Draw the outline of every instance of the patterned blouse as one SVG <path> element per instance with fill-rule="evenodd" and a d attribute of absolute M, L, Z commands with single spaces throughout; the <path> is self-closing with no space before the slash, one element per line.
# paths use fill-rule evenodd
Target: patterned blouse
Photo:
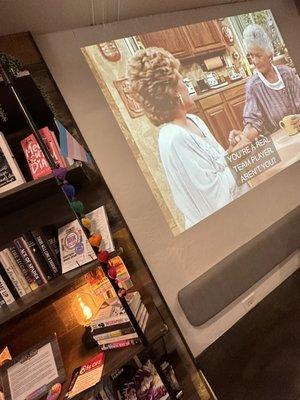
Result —
<path fill-rule="evenodd" d="M 250 78 L 246 85 L 246 100 L 243 117 L 244 119 L 244 125 L 251 124 L 260 133 L 272 133 L 279 129 L 279 122 L 284 116 L 292 114 L 300 114 L 300 78 L 295 74 L 291 68 L 282 65 L 276 67 L 282 78 L 285 87 L 279 90 L 275 90 L 267 86 L 256 73 Z"/>

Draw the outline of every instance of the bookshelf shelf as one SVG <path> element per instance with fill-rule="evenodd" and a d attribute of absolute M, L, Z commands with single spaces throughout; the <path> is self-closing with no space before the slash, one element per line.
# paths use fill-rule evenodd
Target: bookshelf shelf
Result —
<path fill-rule="evenodd" d="M 0 214 L 2 215 L 13 212 L 14 210 L 23 208 L 32 203 L 50 196 L 53 192 L 58 191 L 58 187 L 54 177 L 52 175 L 48 175 L 41 178 L 27 182 L 7 191 L 0 193 Z M 92 179 L 96 174 L 87 166 L 78 162 L 77 162 L 68 168 L 68 177 L 73 184 L 78 185 L 85 179 Z"/>
<path fill-rule="evenodd" d="M 59 342 L 61 350 L 63 348 L 62 355 L 66 371 L 67 379 L 63 386 L 62 394 L 59 396 L 62 400 L 66 392 L 74 369 L 83 364 L 90 358 L 100 352 L 99 347 L 89 351 L 84 349 L 79 340 L 75 340 L 79 337 L 83 334 L 83 327 L 77 327 L 73 333 L 74 341 L 70 341 L 70 337 L 61 337 Z M 114 371 L 122 366 L 146 348 L 141 344 L 140 344 L 120 349 L 105 351 L 105 360 L 103 373 L 102 377 L 109 375 Z M 149 313 L 149 317 L 145 333 L 150 345 L 154 343 L 165 335 L 168 331 L 156 307 L 151 299 L 142 299 Z M 96 386 L 90 389 L 94 389 L 97 385 Z"/>
<path fill-rule="evenodd" d="M 25 311 L 36 305 L 41 302 L 52 297 L 60 292 L 69 288 L 84 274 L 96 268 L 99 264 L 98 260 L 94 260 L 89 263 L 77 268 L 77 269 L 61 275 L 44 285 L 32 292 L 16 300 L 15 302 L 8 306 L 4 306 L 0 308 L 0 326 L 5 323 L 16 317 Z"/>

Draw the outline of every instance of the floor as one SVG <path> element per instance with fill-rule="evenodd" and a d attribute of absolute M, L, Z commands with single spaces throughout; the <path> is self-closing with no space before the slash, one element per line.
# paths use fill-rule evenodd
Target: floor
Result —
<path fill-rule="evenodd" d="M 219 400 L 300 400 L 300 270 L 298 270 L 220 338 L 196 359 L 198 363 Z"/>

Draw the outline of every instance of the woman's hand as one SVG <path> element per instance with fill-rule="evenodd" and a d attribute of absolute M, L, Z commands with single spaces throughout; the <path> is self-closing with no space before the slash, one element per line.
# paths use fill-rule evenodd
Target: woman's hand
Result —
<path fill-rule="evenodd" d="M 300 114 L 296 114 L 292 116 L 291 121 L 291 122 L 294 126 L 296 128 L 299 130 L 300 130 Z"/>
<path fill-rule="evenodd" d="M 231 130 L 229 134 L 229 135 L 228 139 L 231 146 L 233 147 L 239 143 L 242 139 L 243 132 L 239 130 Z"/>

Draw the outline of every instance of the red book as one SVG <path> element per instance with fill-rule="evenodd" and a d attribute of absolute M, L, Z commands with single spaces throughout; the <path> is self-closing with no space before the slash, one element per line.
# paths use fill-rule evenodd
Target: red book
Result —
<path fill-rule="evenodd" d="M 21 141 L 21 144 L 31 172 L 33 179 L 37 179 L 43 176 L 47 175 L 51 173 L 51 169 L 34 135 L 30 133 L 30 135 Z M 40 133 L 54 161 L 60 166 L 65 167 L 66 165 L 62 156 L 61 156 L 59 147 L 54 134 L 46 127 L 39 130 Z"/>

